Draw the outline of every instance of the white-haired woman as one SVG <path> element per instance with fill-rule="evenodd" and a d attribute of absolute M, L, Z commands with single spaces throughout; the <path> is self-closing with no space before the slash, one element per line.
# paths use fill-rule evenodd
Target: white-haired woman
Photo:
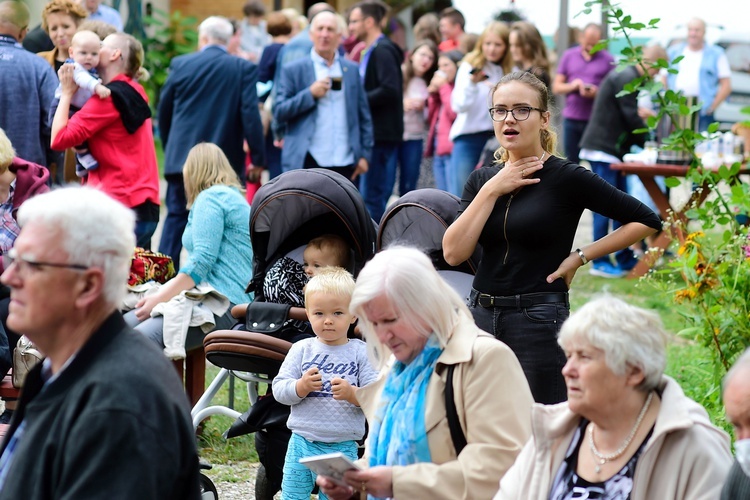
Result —
<path fill-rule="evenodd" d="M 727 433 L 712 425 L 705 410 L 686 396 L 676 382 L 663 374 L 668 336 L 655 313 L 630 305 L 617 298 L 606 296 L 591 301 L 569 317 L 560 331 L 559 342 L 568 359 L 563 371 L 568 390 L 568 401 L 554 406 L 535 405 L 532 412 L 532 437 L 514 465 L 502 480 L 496 499 L 544 499 L 557 500 L 579 498 L 650 500 L 717 499 L 724 479 L 732 463 Z"/>
<path fill-rule="evenodd" d="M 448 499 L 467 498 L 490 498 L 497 488 L 497 482 L 512 464 L 529 435 L 532 397 L 519 363 L 509 348 L 477 328 L 461 298 L 439 275 L 428 258 L 416 249 L 392 248 L 377 254 L 360 272 L 350 306 L 352 312 L 359 317 L 372 360 L 383 372 L 377 382 L 358 390 L 357 397 L 369 423 L 369 434 L 363 470 L 346 472 L 345 479 L 349 486 L 345 487 L 320 476 L 318 480 L 321 490 L 334 500 L 348 498 L 357 491 L 375 497 Z M 453 386 L 455 410 L 467 444 L 457 454 L 448 422 L 445 392 L 447 381 Z M 451 365 L 455 368 L 450 382 L 447 376 Z"/>

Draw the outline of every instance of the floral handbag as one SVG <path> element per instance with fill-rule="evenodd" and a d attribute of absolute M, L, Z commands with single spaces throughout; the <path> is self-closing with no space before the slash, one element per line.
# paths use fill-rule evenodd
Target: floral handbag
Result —
<path fill-rule="evenodd" d="M 143 284 L 150 281 L 154 281 L 163 284 L 176 275 L 174 264 L 172 257 L 158 252 L 154 252 L 143 248 L 137 247 L 132 258 L 128 283 L 129 286 L 133 286 Z"/>

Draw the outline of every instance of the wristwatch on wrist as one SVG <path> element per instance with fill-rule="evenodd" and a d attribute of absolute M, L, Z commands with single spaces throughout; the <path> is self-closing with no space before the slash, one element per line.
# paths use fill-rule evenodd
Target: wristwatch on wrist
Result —
<path fill-rule="evenodd" d="M 582 250 L 579 248 L 574 251 L 577 253 L 580 258 L 582 262 L 582 265 L 586 265 L 589 261 Z"/>

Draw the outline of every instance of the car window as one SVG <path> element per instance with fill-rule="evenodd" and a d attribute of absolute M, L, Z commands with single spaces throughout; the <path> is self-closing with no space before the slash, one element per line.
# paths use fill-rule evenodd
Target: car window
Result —
<path fill-rule="evenodd" d="M 719 45 L 724 49 L 732 71 L 750 73 L 750 43 L 746 42 L 719 42 Z"/>

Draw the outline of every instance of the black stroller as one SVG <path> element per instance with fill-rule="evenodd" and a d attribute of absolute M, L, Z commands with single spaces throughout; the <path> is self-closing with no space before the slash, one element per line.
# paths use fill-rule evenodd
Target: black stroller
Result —
<path fill-rule="evenodd" d="M 448 192 L 437 189 L 429 188 L 411 191 L 397 200 L 388 207 L 380 222 L 377 238 L 378 251 L 393 244 L 401 244 L 418 248 L 427 254 L 442 277 L 463 297 L 468 297 L 481 254 L 481 247 L 477 246 L 475 252 L 468 260 L 457 266 L 449 266 L 443 257 L 442 242 L 445 231 L 455 219 L 461 200 Z"/>
<path fill-rule="evenodd" d="M 352 273 L 356 276 L 365 263 L 375 253 L 376 225 L 372 220 L 357 189 L 341 175 L 324 169 L 292 170 L 273 179 L 259 189 L 252 204 L 250 227 L 253 252 L 253 277 L 248 288 L 254 291 L 256 304 L 265 302 L 263 283 L 267 271 L 280 258 L 301 256 L 301 250 L 312 238 L 325 234 L 335 234 L 347 241 L 351 250 Z M 269 500 L 280 489 L 285 455 L 290 433 L 286 426 L 289 407 L 276 402 L 271 393 L 255 398 L 251 391 L 251 408 L 238 418 L 225 435 L 229 438 L 255 432 L 255 442 L 261 465 L 258 471 L 255 488 L 256 499 Z M 264 333 L 253 332 L 253 320 L 248 318 L 247 330 L 215 331 L 206 336 L 204 344 L 207 359 L 222 369 L 250 373 L 249 377 L 239 376 L 252 383 L 264 382 L 269 385 L 278 372 L 285 355 L 291 346 L 289 342 Z M 199 408 L 195 405 L 194 420 L 212 413 L 210 408 Z M 239 414 L 220 410 L 214 413 Z"/>

